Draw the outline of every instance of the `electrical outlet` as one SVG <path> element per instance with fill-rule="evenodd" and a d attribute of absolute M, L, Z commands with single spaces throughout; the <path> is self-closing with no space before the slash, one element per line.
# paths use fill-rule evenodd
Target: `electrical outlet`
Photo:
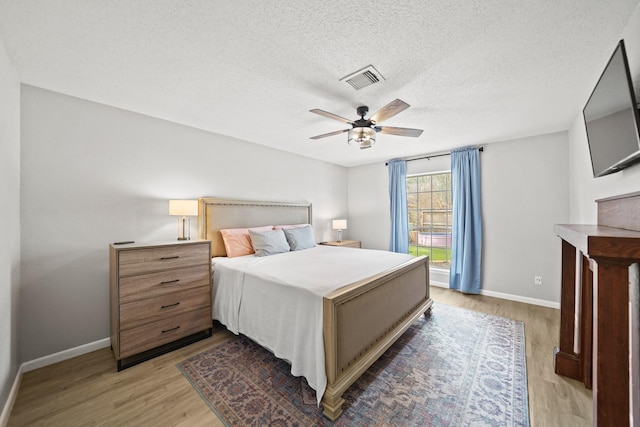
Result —
<path fill-rule="evenodd" d="M 542 285 L 542 276 L 534 276 L 534 281 L 535 285 Z"/>

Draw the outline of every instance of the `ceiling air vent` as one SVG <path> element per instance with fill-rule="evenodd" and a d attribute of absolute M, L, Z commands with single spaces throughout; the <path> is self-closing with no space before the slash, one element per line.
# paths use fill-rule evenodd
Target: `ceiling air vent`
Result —
<path fill-rule="evenodd" d="M 383 76 L 371 65 L 360 70 L 345 77 L 340 80 L 347 83 L 357 90 L 359 90 L 370 85 L 375 84 L 379 82 L 384 80 Z"/>

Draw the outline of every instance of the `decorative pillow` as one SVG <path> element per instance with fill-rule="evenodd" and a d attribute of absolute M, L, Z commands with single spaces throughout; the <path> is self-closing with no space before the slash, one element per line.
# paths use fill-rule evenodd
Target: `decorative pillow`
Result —
<path fill-rule="evenodd" d="M 277 229 L 286 229 L 301 228 L 307 226 L 309 226 L 309 224 L 294 224 L 292 225 L 277 225 L 272 228 Z"/>
<path fill-rule="evenodd" d="M 250 228 L 249 233 L 250 237 L 256 256 L 260 257 L 267 256 L 290 251 L 290 247 L 284 234 L 283 230 L 255 231 Z"/>
<path fill-rule="evenodd" d="M 315 246 L 315 239 L 313 231 L 310 225 L 304 225 L 306 226 L 286 229 L 283 229 L 285 236 L 290 247 L 292 251 L 307 249 Z"/>
<path fill-rule="evenodd" d="M 249 255 L 254 253 L 249 234 L 249 230 L 262 231 L 272 230 L 274 226 L 265 226 L 261 227 L 257 227 L 249 229 L 248 228 L 228 229 L 219 230 L 222 236 L 227 257 L 231 258 L 240 256 Z"/>

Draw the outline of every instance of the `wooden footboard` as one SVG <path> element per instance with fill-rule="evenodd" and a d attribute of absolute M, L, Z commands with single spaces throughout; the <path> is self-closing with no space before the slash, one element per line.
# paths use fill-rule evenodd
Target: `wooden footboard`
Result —
<path fill-rule="evenodd" d="M 323 303 L 323 323 L 327 385 L 322 401 L 325 415 L 333 421 L 342 414 L 343 393 L 351 385 L 407 330 L 412 323 L 431 308 L 432 302 L 429 292 L 429 257 L 422 256 L 401 265 L 369 279 L 355 283 L 332 293 L 325 297 Z"/>

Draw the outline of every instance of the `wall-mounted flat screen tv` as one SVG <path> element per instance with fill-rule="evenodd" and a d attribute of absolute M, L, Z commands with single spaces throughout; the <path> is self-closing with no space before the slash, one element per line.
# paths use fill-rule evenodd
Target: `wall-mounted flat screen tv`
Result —
<path fill-rule="evenodd" d="M 621 40 L 610 59 L 583 110 L 589 148 L 594 177 L 601 177 L 619 171 L 640 161 L 640 118 L 623 40 Z"/>

